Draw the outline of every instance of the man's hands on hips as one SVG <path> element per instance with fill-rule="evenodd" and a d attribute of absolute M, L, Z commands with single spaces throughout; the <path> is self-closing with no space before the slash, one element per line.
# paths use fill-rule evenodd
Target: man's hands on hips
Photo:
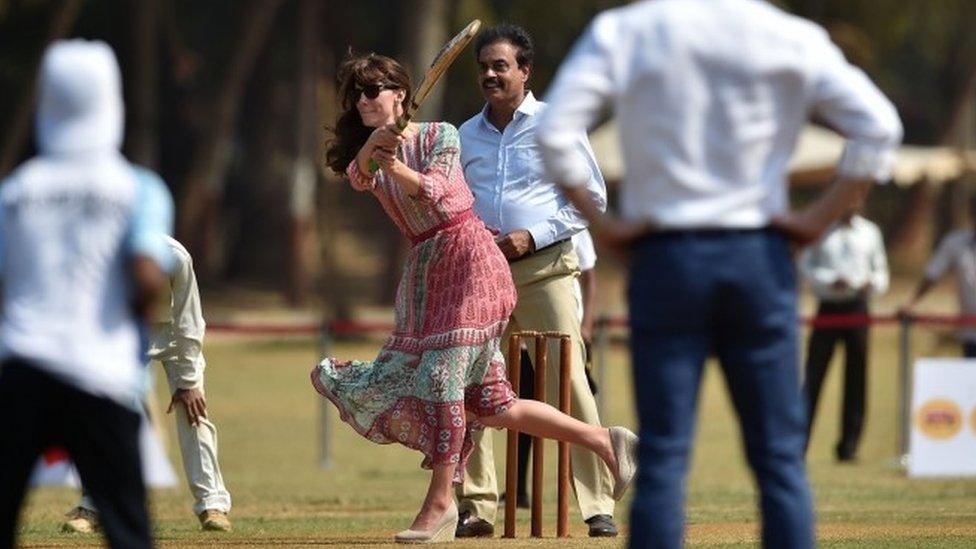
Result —
<path fill-rule="evenodd" d="M 519 229 L 505 235 L 496 236 L 495 241 L 498 246 L 508 260 L 514 260 L 534 252 L 535 250 L 535 243 L 530 231 L 523 229 Z"/>
<path fill-rule="evenodd" d="M 785 213 L 772 220 L 772 226 L 785 234 L 792 242 L 795 247 L 804 247 L 814 242 L 824 234 L 831 224 L 853 209 L 860 207 L 874 183 L 872 179 L 836 179 L 816 200 L 799 211 Z"/>
<path fill-rule="evenodd" d="M 785 234 L 794 246 L 798 248 L 806 247 L 819 239 L 829 226 L 831 219 L 821 216 L 809 211 L 793 212 L 774 218 L 771 223 L 772 227 Z"/>
<path fill-rule="evenodd" d="M 198 426 L 201 420 L 207 417 L 205 400 L 202 391 L 198 389 L 177 389 L 172 398 L 166 413 L 170 413 L 174 410 L 174 405 L 182 404 L 186 410 L 188 421 L 191 426 Z"/>
<path fill-rule="evenodd" d="M 619 259 L 626 261 L 629 255 L 631 247 L 642 237 L 654 231 L 654 225 L 648 221 L 628 221 L 604 214 L 597 224 L 591 225 L 590 229 L 595 240 L 616 255 Z"/>

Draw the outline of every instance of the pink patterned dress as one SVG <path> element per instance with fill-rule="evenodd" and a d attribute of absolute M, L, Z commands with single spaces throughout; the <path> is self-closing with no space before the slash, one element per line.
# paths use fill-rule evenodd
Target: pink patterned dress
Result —
<path fill-rule="evenodd" d="M 346 171 L 354 188 L 371 191 L 400 230 L 413 242 L 396 297 L 395 330 L 374 361 L 342 361 L 328 357 L 310 373 L 314 388 L 338 407 L 341 418 L 370 440 L 381 444 L 398 442 L 424 453 L 423 466 L 457 463 L 454 482 L 460 482 L 471 447 L 470 430 L 479 427 L 466 422 L 466 411 L 478 418 L 503 412 L 516 398 L 506 377 L 500 340 L 517 298 L 508 264 L 481 220 L 471 210 L 474 199 L 465 181 L 459 159 L 459 136 L 456 128 L 446 123 L 421 123 L 418 131 L 400 146 L 401 161 L 421 174 L 421 191 L 411 198 L 395 181 L 380 170 L 373 178 L 360 172 L 355 159 Z"/>

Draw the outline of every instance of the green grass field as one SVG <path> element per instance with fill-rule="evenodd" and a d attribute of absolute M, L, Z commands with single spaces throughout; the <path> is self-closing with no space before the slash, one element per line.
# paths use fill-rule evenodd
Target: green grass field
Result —
<path fill-rule="evenodd" d="M 186 486 L 152 493 L 152 506 L 157 538 L 162 547 L 242 546 L 246 547 L 377 546 L 389 544 L 393 534 L 409 524 L 426 488 L 427 473 L 419 468 L 420 455 L 397 446 L 377 446 L 359 437 L 332 413 L 333 468 L 319 469 L 317 425 L 320 401 L 307 380 L 317 353 L 314 341 L 213 336 L 207 341 L 207 393 L 211 416 L 218 427 L 222 470 L 234 500 L 234 531 L 229 534 L 202 533 L 190 510 L 191 500 Z M 831 456 L 838 429 L 839 370 L 836 361 L 828 379 L 809 458 L 809 469 L 815 493 L 820 543 L 826 547 L 976 547 L 976 479 L 910 480 L 893 465 L 897 441 L 896 330 L 878 329 L 873 336 L 867 425 L 858 463 L 838 466 Z M 688 544 L 692 546 L 752 547 L 759 541 L 754 488 L 743 459 L 734 415 L 717 368 L 710 364 L 703 389 L 688 502 Z M 75 503 L 77 495 L 66 489 L 35 490 L 23 516 L 20 543 L 29 547 L 99 545 L 99 536 L 60 535 L 57 529 L 63 513 Z M 617 345 L 609 355 L 606 422 L 634 426 L 629 371 L 622 346 Z M 625 538 L 591 542 L 575 507 L 571 514 L 573 540 L 566 542 L 555 538 L 458 542 L 458 546 L 551 547 L 621 547 Z M 955 348 L 928 332 L 915 336 L 916 349 L 923 354 L 954 354 Z M 339 343 L 334 354 L 352 358 L 372 358 L 380 342 Z M 554 536 L 554 463 L 550 463 L 546 533 Z M 171 417 L 164 417 L 173 466 L 180 468 Z M 630 496 L 618 506 L 617 516 L 626 528 Z M 496 458 L 502 475 L 502 435 L 497 433 Z M 522 536 L 529 530 L 527 512 L 520 511 Z M 158 398 L 165 410 L 163 387 Z"/>

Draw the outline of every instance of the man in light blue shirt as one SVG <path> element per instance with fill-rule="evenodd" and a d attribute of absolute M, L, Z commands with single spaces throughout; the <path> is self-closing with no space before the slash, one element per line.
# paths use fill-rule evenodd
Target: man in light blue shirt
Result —
<path fill-rule="evenodd" d="M 505 26 L 487 29 L 480 34 L 475 49 L 479 66 L 479 83 L 487 103 L 482 111 L 460 126 L 461 160 L 467 181 L 475 197 L 474 210 L 489 227 L 497 232 L 496 242 L 509 260 L 519 297 L 508 330 L 557 331 L 570 334 L 573 342 L 572 371 L 572 415 L 587 423 L 600 425 L 596 404 L 584 373 L 585 352 L 580 333 L 580 322 L 574 285 L 579 273 L 578 260 L 573 248 L 572 236 L 586 227 L 586 222 L 544 172 L 536 141 L 536 123 L 545 106 L 525 87 L 531 72 L 533 48 L 530 37 L 519 27 Z M 458 537 L 492 536 L 498 498 L 491 438 L 478 433 L 474 451 L 468 463 L 463 486 L 458 491 L 461 515 L 457 532 Z M 592 536 L 616 536 L 613 520 L 612 478 L 609 471 L 593 454 L 573 448 L 572 463 L 575 488 L 583 519 L 588 522 Z M 586 191 L 595 203 L 606 205 L 606 188 L 584 131 L 574 137 L 574 150 L 580 163 L 587 166 Z M 548 401 L 557 402 L 558 371 L 546 372 Z M 554 344 L 548 352 L 555 357 L 558 350 Z"/>
<path fill-rule="evenodd" d="M 0 186 L 0 278 L 3 282 L 0 324 L 0 417 L 7 418 L 0 429 L 0 549 L 13 547 L 17 516 L 32 467 L 46 446 L 61 446 L 68 451 L 93 499 L 102 511 L 105 533 L 112 548 L 149 548 L 152 544 L 138 444 L 139 402 L 147 382 L 143 361 L 145 341 L 139 326 L 151 319 L 152 305 L 165 288 L 172 257 L 163 238 L 172 228 L 172 198 L 162 181 L 149 171 L 136 171 L 120 154 L 123 120 L 121 79 L 113 51 L 104 43 L 75 40 L 51 45 L 42 60 L 37 119 L 38 156 L 21 165 Z"/>

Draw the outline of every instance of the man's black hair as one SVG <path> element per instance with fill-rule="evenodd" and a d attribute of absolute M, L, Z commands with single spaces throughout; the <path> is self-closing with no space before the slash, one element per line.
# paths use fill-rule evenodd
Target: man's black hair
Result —
<path fill-rule="evenodd" d="M 477 59 L 483 48 L 497 42 L 508 42 L 517 49 L 516 60 L 519 67 L 532 66 L 534 61 L 534 46 L 531 38 L 525 29 L 519 26 L 510 24 L 503 24 L 485 29 L 477 37 L 474 50 Z"/>

